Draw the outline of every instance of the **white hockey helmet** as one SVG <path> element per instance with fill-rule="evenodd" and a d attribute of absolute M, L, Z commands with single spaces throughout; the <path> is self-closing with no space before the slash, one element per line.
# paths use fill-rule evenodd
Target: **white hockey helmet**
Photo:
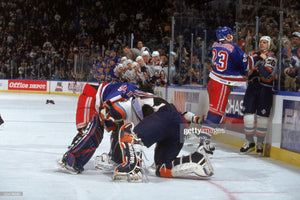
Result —
<path fill-rule="evenodd" d="M 143 51 L 141 55 L 142 56 L 149 56 L 150 58 L 150 55 L 148 51 Z"/>
<path fill-rule="evenodd" d="M 123 69 L 123 64 L 119 64 L 114 68 L 114 72 L 118 72 L 121 71 L 122 67 Z"/>
<path fill-rule="evenodd" d="M 127 59 L 126 61 L 126 65 L 130 63 L 131 64 L 132 64 L 132 60 L 131 59 Z"/>
<path fill-rule="evenodd" d="M 141 60 L 143 60 L 142 56 L 138 56 L 137 58 L 136 56 L 136 61 Z"/>
<path fill-rule="evenodd" d="M 152 56 L 153 57 L 159 57 L 159 52 L 157 51 L 153 51 Z"/>
<path fill-rule="evenodd" d="M 140 65 L 138 63 L 134 61 L 133 63 L 132 61 L 132 67 L 135 68 L 133 67 L 138 67 Z"/>
<path fill-rule="evenodd" d="M 122 63 L 123 62 L 127 60 L 127 56 L 126 58 L 125 56 L 121 58 Z"/>
<path fill-rule="evenodd" d="M 263 36 L 259 39 L 261 40 L 259 41 L 264 40 L 268 42 L 268 49 L 266 49 L 266 51 L 269 50 L 273 47 L 273 42 L 271 38 L 272 37 L 267 36 Z"/>
<path fill-rule="evenodd" d="M 126 70 L 128 67 L 126 63 L 126 61 L 120 65 L 123 65 L 118 67 L 121 69 L 122 70 Z"/>

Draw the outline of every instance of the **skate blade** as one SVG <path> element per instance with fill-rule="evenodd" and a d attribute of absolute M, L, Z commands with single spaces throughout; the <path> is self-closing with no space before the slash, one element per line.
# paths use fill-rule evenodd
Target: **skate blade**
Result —
<path fill-rule="evenodd" d="M 126 173 L 114 173 L 113 176 L 113 180 L 115 181 L 136 182 L 142 182 L 143 180 L 143 178 L 141 174 L 136 174 L 134 175 Z"/>
<path fill-rule="evenodd" d="M 79 174 L 79 172 L 70 167 L 69 167 L 60 161 L 58 161 L 57 164 L 56 169 L 61 172 L 70 174 L 74 175 Z"/>

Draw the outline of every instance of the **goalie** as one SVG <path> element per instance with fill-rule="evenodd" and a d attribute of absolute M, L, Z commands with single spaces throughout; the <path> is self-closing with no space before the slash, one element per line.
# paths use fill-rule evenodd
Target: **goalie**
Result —
<path fill-rule="evenodd" d="M 128 83 L 118 84 L 100 85 L 96 97 L 102 97 L 97 99 L 95 104 L 100 106 L 96 106 L 96 113 L 83 129 L 81 134 L 77 135 L 68 151 L 64 155 L 60 164 L 69 171 L 73 173 L 79 173 L 83 171 L 83 167 L 89 160 L 101 142 L 103 137 L 104 130 L 114 126 L 111 136 L 111 144 L 110 159 L 119 164 L 114 173 L 114 179 L 121 179 L 125 177 L 129 180 L 134 179 L 140 180 L 142 172 L 139 156 L 134 144 L 138 140 L 142 144 L 148 147 L 156 143 L 155 158 L 155 163 L 157 168 L 156 175 L 163 177 L 173 177 L 182 176 L 189 173 L 195 173 L 201 176 L 210 176 L 214 173 L 211 165 L 204 151 L 200 148 L 193 154 L 179 158 L 176 158 L 184 143 L 180 142 L 180 125 L 186 121 L 199 123 L 199 117 L 189 112 L 183 115 L 177 111 L 174 105 L 170 104 L 163 99 L 152 94 L 141 92 L 133 85 Z M 138 124 L 135 129 L 132 123 L 126 124 L 122 127 L 124 119 Z M 129 137 L 123 137 L 125 132 L 129 133 Z M 123 98 L 120 98 L 120 90 Z"/>
<path fill-rule="evenodd" d="M 139 89 L 132 83 L 103 83 L 97 86 L 86 84 L 83 91 L 78 100 L 76 115 L 76 125 L 78 132 L 74 138 L 67 152 L 63 156 L 62 160 L 58 164 L 62 167 L 73 173 L 79 173 L 84 170 L 83 166 L 88 162 L 101 142 L 103 137 L 104 129 L 108 131 L 118 131 L 118 127 L 123 124 L 123 121 L 112 121 L 111 118 L 103 116 L 104 106 L 107 101 L 114 103 L 127 100 Z"/>

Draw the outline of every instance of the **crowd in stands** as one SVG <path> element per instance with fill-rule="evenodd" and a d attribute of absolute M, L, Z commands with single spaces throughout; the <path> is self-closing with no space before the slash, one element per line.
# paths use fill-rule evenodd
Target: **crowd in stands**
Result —
<path fill-rule="evenodd" d="M 299 90 L 300 53 L 299 2 L 295 0 L 284 1 L 283 10 L 283 45 L 279 46 L 279 1 L 265 0 L 258 6 L 257 1 L 245 0 L 239 6 L 236 13 L 234 1 L 194 1 L 190 0 L 142 1 L 132 1 L 130 7 L 126 2 L 91 0 L 82 1 L 78 0 L 55 1 L 39 0 L 14 0 L 8 1 L 0 0 L 0 79 L 36 79 L 59 80 L 77 80 L 97 82 L 110 81 L 132 81 L 137 84 L 148 83 L 163 86 L 170 84 L 203 84 L 211 67 L 210 56 L 210 46 L 215 38 L 215 30 L 220 26 L 228 26 L 235 30 L 238 22 L 238 43 L 243 50 L 248 53 L 255 49 L 255 44 L 260 36 L 265 35 L 271 36 L 276 47 L 275 51 L 277 55 L 283 57 L 281 75 L 277 78 L 282 82 L 283 90 L 295 91 Z M 176 18 L 174 48 L 169 55 L 169 43 L 171 36 L 171 16 Z M 259 16 L 259 36 L 255 35 L 255 16 Z M 206 44 L 203 48 L 203 41 L 204 37 L 203 30 L 207 30 Z M 192 49 L 191 47 L 191 33 L 195 33 Z M 129 47 L 133 34 L 134 38 L 133 47 Z M 278 54 L 280 48 L 283 55 Z"/>

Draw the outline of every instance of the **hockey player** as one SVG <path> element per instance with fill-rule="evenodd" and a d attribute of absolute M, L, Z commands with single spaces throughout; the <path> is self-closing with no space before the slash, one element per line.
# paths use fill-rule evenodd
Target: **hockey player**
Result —
<path fill-rule="evenodd" d="M 118 78 L 119 82 L 122 82 L 124 82 L 120 80 L 122 80 L 123 72 L 124 74 L 123 70 L 124 70 L 123 64 L 119 63 L 114 69 L 114 75 Z"/>
<path fill-rule="evenodd" d="M 248 80 L 248 84 L 244 98 L 244 127 L 246 139 L 247 140 L 244 145 L 240 150 L 241 153 L 248 153 L 254 151 L 255 147 L 254 134 L 255 136 L 255 114 L 257 118 L 257 124 L 256 133 L 257 141 L 256 152 L 260 154 L 263 153 L 263 142 L 268 130 L 268 126 L 270 111 L 272 106 L 273 98 L 273 90 L 272 90 L 275 73 L 275 71 L 277 64 L 277 58 L 271 50 L 273 45 L 272 40 L 269 36 L 261 36 L 259 44 L 259 52 L 253 52 L 259 56 L 255 68 L 249 71 Z"/>
<path fill-rule="evenodd" d="M 154 155 L 154 159 L 156 170 L 156 175 L 160 177 L 183 177 L 188 174 L 194 173 L 199 176 L 206 177 L 213 175 L 213 169 L 203 147 L 199 147 L 195 152 L 187 156 L 177 157 L 183 145 L 182 136 L 182 128 L 187 120 L 195 123 L 199 123 L 197 116 L 191 113 L 184 113 L 184 115 L 178 112 L 174 105 L 157 96 L 146 96 L 137 94 L 134 99 L 129 99 L 132 103 L 133 108 L 123 105 L 123 109 L 118 109 L 112 104 L 108 105 L 106 117 L 112 118 L 116 120 L 128 120 L 130 113 L 137 113 L 138 117 L 129 119 L 136 122 L 126 123 L 121 128 L 115 145 L 112 145 L 113 149 L 112 159 L 117 165 L 113 173 L 113 180 L 119 180 L 138 181 L 142 179 L 141 158 L 141 153 L 140 149 L 142 144 L 149 147 L 156 143 Z M 125 110 L 126 115 L 118 114 L 120 110 Z M 124 103 L 128 105 L 129 102 Z"/>
<path fill-rule="evenodd" d="M 139 84 L 146 84 L 150 83 L 150 74 L 147 69 L 143 59 L 142 56 L 138 56 L 136 59 L 136 63 L 137 62 L 139 66 L 137 71 L 136 72 L 137 75 L 139 80 Z"/>
<path fill-rule="evenodd" d="M 84 87 L 82 94 L 79 96 L 77 104 L 76 117 L 76 127 L 78 131 L 77 135 L 75 137 L 72 142 L 72 144 L 79 138 L 83 135 L 83 130 L 88 124 L 92 119 L 92 117 L 96 114 L 95 103 L 95 99 L 98 87 L 98 85 L 86 84 Z"/>
<path fill-rule="evenodd" d="M 156 85 L 159 85 L 160 87 L 162 80 L 162 73 L 161 75 L 162 69 L 161 64 L 160 55 L 158 51 L 153 51 L 152 56 L 152 63 L 151 67 L 153 72 L 153 74 L 151 78 L 151 82 Z"/>
<path fill-rule="evenodd" d="M 135 79 L 136 77 L 135 72 L 132 66 L 133 61 L 130 59 L 129 59 L 124 62 L 126 66 L 126 71 L 123 76 L 123 77 L 127 82 L 131 82 L 135 84 L 136 80 Z"/>
<path fill-rule="evenodd" d="M 94 115 L 89 123 L 83 130 L 83 135 L 77 139 L 64 155 L 60 165 L 67 169 L 73 173 L 79 173 L 83 171 L 83 167 L 89 160 L 101 142 L 103 136 L 104 128 L 108 129 L 107 122 L 114 124 L 122 123 L 122 121 L 126 119 L 137 123 L 141 120 L 149 125 L 139 125 L 142 127 L 156 126 L 155 131 L 151 132 L 142 129 L 135 132 L 142 133 L 139 137 L 144 138 L 143 141 L 147 147 L 157 142 L 156 163 L 160 168 L 156 175 L 164 177 L 181 176 L 187 173 L 195 173 L 201 176 L 210 176 L 213 172 L 210 164 L 206 157 L 200 149 L 192 155 L 180 158 L 176 158 L 182 146 L 179 140 L 180 125 L 184 123 L 184 119 L 191 122 L 198 123 L 200 118 L 189 112 L 186 113 L 182 116 L 173 105 L 169 105 L 166 101 L 158 97 L 154 98 L 154 95 L 137 90 L 129 83 L 125 84 L 101 84 L 97 90 L 96 99 L 96 111 L 100 115 Z M 120 156 L 120 152 L 125 153 L 121 144 L 119 148 L 115 149 L 116 145 L 120 139 L 118 137 L 118 128 L 115 128 L 112 134 L 111 143 L 112 152 L 110 154 L 112 160 L 117 163 L 124 163 L 124 155 Z M 123 177 L 124 173 L 130 174 L 132 170 L 125 169 L 119 166 L 115 175 L 116 180 L 119 176 Z M 143 100 L 135 98 L 138 104 L 130 104 L 133 101 L 121 101 L 129 98 L 130 94 L 139 97 L 143 97 Z M 155 111 L 158 119 L 155 123 L 153 119 L 148 117 Z M 186 168 L 188 164 L 188 169 L 181 173 L 182 168 Z M 148 114 L 147 121 L 143 120 Z M 178 162 L 185 165 L 179 166 Z M 162 129 L 158 133 L 156 129 Z M 131 109 L 131 105 L 136 110 Z M 171 128 L 165 127 L 170 125 Z"/>
<path fill-rule="evenodd" d="M 251 70 L 254 60 L 252 56 L 248 56 L 236 45 L 232 42 L 233 38 L 232 33 L 233 33 L 231 28 L 225 26 L 220 28 L 216 30 L 217 41 L 213 43 L 212 48 L 212 58 L 213 68 L 209 75 L 210 79 L 208 83 L 207 88 L 209 99 L 209 109 L 205 120 L 200 130 L 200 147 L 202 144 L 208 153 L 213 154 L 214 147 L 210 143 L 211 138 L 214 133 L 217 126 L 220 123 L 225 112 L 225 110 L 228 100 L 229 95 L 231 92 L 233 86 L 244 86 L 246 81 L 245 75 L 246 71 Z"/>
<path fill-rule="evenodd" d="M 83 167 L 88 161 L 92 156 L 96 149 L 102 141 L 104 131 L 104 127 L 108 131 L 116 130 L 118 125 L 116 122 L 107 117 L 103 117 L 102 111 L 106 102 L 114 103 L 119 101 L 123 101 L 130 98 L 137 91 L 137 87 L 131 83 L 103 83 L 98 86 L 99 87 L 86 84 L 83 93 L 79 98 L 77 107 L 76 120 L 76 125 L 78 130 L 78 134 L 77 134 L 68 150 L 64 155 L 60 163 L 59 164 L 69 170 L 75 173 L 79 173 L 83 171 Z"/>
<path fill-rule="evenodd" d="M 126 83 L 110 84 L 105 83 L 98 85 L 86 84 L 81 95 L 79 96 L 77 105 L 76 116 L 76 126 L 78 133 L 74 138 L 72 143 L 83 135 L 83 129 L 87 127 L 88 123 L 92 120 L 93 116 L 99 113 L 99 107 L 102 106 L 100 102 L 102 101 L 104 102 L 112 97 L 117 98 L 112 101 L 122 101 L 129 98 L 132 94 L 137 88 L 134 84 Z M 100 96 L 95 94 L 102 92 L 98 91 L 99 87 L 108 89 L 105 96 L 99 97 Z M 109 131 L 115 127 L 108 126 L 107 129 Z M 97 99 L 97 105 L 95 104 Z"/>

